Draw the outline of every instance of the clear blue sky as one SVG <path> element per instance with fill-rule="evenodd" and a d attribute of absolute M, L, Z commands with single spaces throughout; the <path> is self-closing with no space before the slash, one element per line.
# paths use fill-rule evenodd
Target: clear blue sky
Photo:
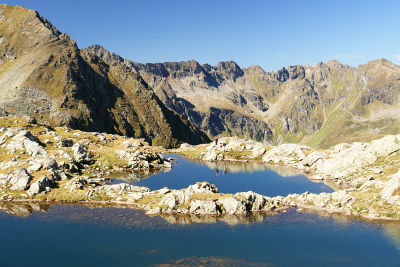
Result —
<path fill-rule="evenodd" d="M 242 66 L 259 65 L 268 71 L 275 71 L 284 66 L 300 64 L 315 64 L 319 61 L 327 61 L 333 59 L 355 66 L 365 63 L 370 60 L 383 57 L 400 64 L 400 1 L 370 0 L 328 0 L 308 1 L 304 0 L 266 1 L 205 0 L 201 1 L 187 0 L 130 1 L 106 0 L 75 0 L 63 1 L 47 0 L 23 1 L 11 0 L 2 2 L 11 5 L 19 5 L 36 10 L 54 24 L 60 31 L 68 33 L 83 48 L 95 43 L 103 45 L 107 49 L 135 61 L 142 62 L 157 62 L 189 60 L 194 59 L 202 63 L 209 63 L 214 65 L 223 60 L 233 60 Z"/>

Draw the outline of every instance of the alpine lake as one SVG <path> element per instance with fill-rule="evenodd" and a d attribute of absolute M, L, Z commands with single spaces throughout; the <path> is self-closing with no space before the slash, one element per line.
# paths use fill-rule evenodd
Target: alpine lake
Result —
<path fill-rule="evenodd" d="M 313 213 L 294 209 L 274 214 L 255 213 L 244 216 L 226 215 L 222 217 L 168 214 L 149 216 L 142 211 L 124 207 L 80 205 L 54 205 L 35 203 L 9 203 L 1 205 L 0 218 L 0 266 L 268 266 L 400 266 L 400 222 L 371 221 L 334 214 Z M 176 189 L 184 188 L 199 181 L 205 181 L 215 184 L 221 193 L 231 193 L 251 191 L 268 196 L 285 196 L 291 193 L 302 193 L 306 191 L 314 193 L 333 192 L 332 188 L 323 183 L 313 181 L 292 169 L 272 167 L 260 163 L 250 162 L 231 163 L 227 162 L 209 163 L 192 161 L 176 155 L 168 155 L 177 159 L 172 168 L 146 177 L 124 174 L 117 175 L 113 182 L 125 181 L 136 185 L 148 187 L 153 190 L 165 187 Z"/>

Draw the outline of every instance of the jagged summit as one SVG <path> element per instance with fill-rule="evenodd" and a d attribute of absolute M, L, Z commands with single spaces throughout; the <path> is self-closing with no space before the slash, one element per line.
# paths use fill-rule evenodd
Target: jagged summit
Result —
<path fill-rule="evenodd" d="M 153 91 L 139 74 L 131 69 L 127 68 L 124 62 L 117 62 L 115 54 L 106 52 L 104 48 L 97 46 L 91 47 L 102 55 L 103 60 L 92 54 L 79 50 L 75 42 L 68 35 L 61 33 L 49 22 L 43 18 L 35 11 L 19 7 L 13 7 L 2 5 L 0 9 L 0 114 L 29 115 L 53 125 L 65 125 L 79 129 L 122 134 L 134 137 L 142 137 L 155 144 L 159 144 L 168 147 L 177 145 L 181 142 L 198 143 L 209 140 L 207 136 L 186 120 L 167 108 L 158 98 Z"/>
<path fill-rule="evenodd" d="M 133 67 L 147 82 L 165 104 L 211 135 L 237 135 L 273 143 L 290 142 L 300 142 L 315 146 L 328 146 L 341 141 L 363 140 L 396 132 L 399 127 L 380 127 L 371 135 L 372 128 L 383 124 L 388 120 L 395 122 L 400 116 L 392 110 L 397 108 L 400 85 L 396 81 L 400 76 L 399 66 L 389 61 L 382 59 L 370 62 L 357 68 L 343 64 L 336 60 L 325 62 L 319 62 L 315 65 L 298 65 L 285 67 L 275 72 L 266 72 L 259 66 L 241 67 L 233 61 L 221 62 L 214 66 L 207 64 L 200 65 L 197 61 L 137 64 L 124 58 L 125 63 Z M 380 117 L 377 122 L 371 110 L 379 109 Z M 381 108 L 379 103 L 393 106 Z M 93 49 L 92 53 L 102 56 Z"/>
<path fill-rule="evenodd" d="M 106 63 L 109 64 L 113 61 L 118 61 L 123 62 L 124 60 L 123 58 L 116 54 L 107 50 L 102 46 L 97 44 L 95 44 L 91 46 L 86 49 L 92 51 Z"/>
<path fill-rule="evenodd" d="M 114 132 L 147 139 L 168 146 L 175 145 L 182 141 L 195 143 L 209 139 L 200 129 L 210 136 L 223 135 L 234 135 L 271 143 L 293 142 L 324 147 L 343 141 L 350 142 L 375 138 L 400 131 L 400 66 L 381 58 L 355 68 L 337 61 L 320 62 L 313 66 L 307 65 L 288 66 L 274 72 L 267 72 L 257 65 L 243 68 L 233 61 L 220 62 L 215 66 L 199 63 L 195 60 L 176 62 L 152 63 L 137 63 L 109 51 L 99 45 L 80 50 L 69 36 L 60 32 L 36 12 L 25 8 L 0 5 L 0 12 L 0 106 L 0 113 L 32 114 L 55 125 L 66 125 L 87 130 Z"/>

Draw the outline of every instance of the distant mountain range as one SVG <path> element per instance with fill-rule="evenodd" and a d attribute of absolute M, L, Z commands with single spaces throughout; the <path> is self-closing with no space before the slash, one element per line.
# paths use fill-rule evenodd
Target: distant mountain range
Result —
<path fill-rule="evenodd" d="M 56 125 L 66 125 L 85 130 L 113 132 L 146 139 L 168 147 L 177 145 L 182 142 L 197 143 L 208 141 L 210 137 L 230 135 L 249 138 L 275 144 L 286 142 L 302 143 L 315 147 L 328 147 L 339 142 L 366 141 L 400 131 L 400 66 L 384 59 L 374 60 L 356 68 L 333 61 L 312 66 L 295 65 L 273 72 L 266 72 L 259 66 L 242 68 L 232 61 L 219 63 L 215 66 L 200 64 L 196 61 L 143 64 L 122 58 L 98 45 L 79 50 L 73 40 L 61 33 L 45 19 L 32 10 L 0 5 L 0 113 L 24 115 L 28 114 Z"/>

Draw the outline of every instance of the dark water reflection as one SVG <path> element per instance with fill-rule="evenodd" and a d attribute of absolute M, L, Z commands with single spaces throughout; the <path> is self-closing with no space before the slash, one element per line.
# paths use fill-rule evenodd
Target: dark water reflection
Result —
<path fill-rule="evenodd" d="M 0 262 L 5 266 L 143 266 L 162 264 L 170 264 L 164 266 L 198 266 L 202 264 L 206 266 L 266 266 L 270 265 L 291 266 L 400 266 L 400 226 L 398 222 L 371 222 L 338 215 L 327 215 L 311 213 L 300 213 L 290 209 L 287 213 L 273 214 L 254 214 L 250 216 L 209 217 L 202 220 L 207 224 L 198 224 L 201 217 L 168 215 L 151 217 L 146 215 L 141 211 L 126 208 L 59 205 L 53 206 L 9 203 L 0 205 L 1 209 L 24 217 L 12 216 L 5 212 L 0 213 Z"/>
<path fill-rule="evenodd" d="M 334 190 L 324 183 L 312 181 L 308 179 L 297 170 L 291 168 L 276 166 L 269 166 L 262 163 L 254 162 L 212 162 L 192 161 L 178 155 L 171 155 L 176 158 L 176 163 L 173 168 L 140 180 L 136 179 L 128 180 L 133 184 L 148 187 L 153 190 L 159 189 L 166 186 L 173 189 L 181 189 L 200 181 L 206 181 L 215 184 L 221 193 L 234 193 L 239 192 L 252 191 L 269 196 L 275 196 L 280 195 L 285 196 L 291 193 L 301 193 L 308 191 L 313 193 L 330 192 Z"/>

